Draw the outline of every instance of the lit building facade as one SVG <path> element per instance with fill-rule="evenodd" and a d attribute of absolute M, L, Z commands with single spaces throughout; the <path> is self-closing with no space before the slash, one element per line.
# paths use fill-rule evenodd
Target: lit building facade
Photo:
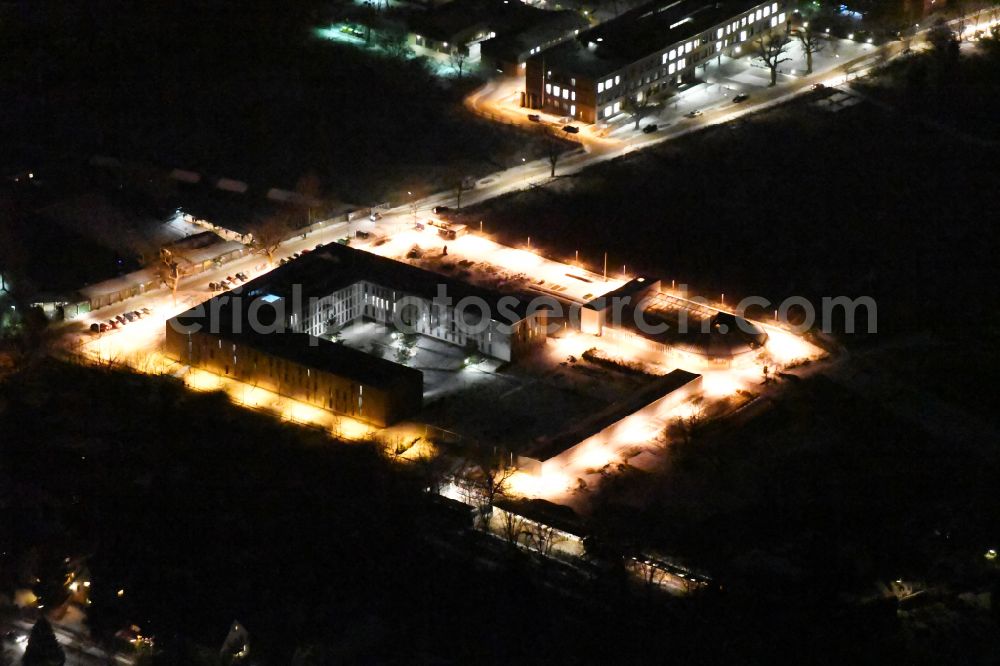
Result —
<path fill-rule="evenodd" d="M 786 29 L 788 19 L 785 1 L 712 3 L 705 0 L 658 0 L 630 11 L 573 39 L 531 57 L 526 63 L 525 106 L 591 124 L 622 113 L 628 98 L 654 94 L 670 86 L 676 87 L 693 79 L 695 68 L 721 56 L 733 57 L 750 52 L 755 39 L 773 29 Z"/>

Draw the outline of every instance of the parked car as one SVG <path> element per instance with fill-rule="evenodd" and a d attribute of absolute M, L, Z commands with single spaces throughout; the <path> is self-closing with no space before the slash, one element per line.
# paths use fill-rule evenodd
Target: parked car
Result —
<path fill-rule="evenodd" d="M 642 128 L 643 133 L 650 134 L 656 132 L 658 128 L 658 124 L 648 124 Z"/>
<path fill-rule="evenodd" d="M 100 329 L 100 325 L 97 323 L 92 323 L 89 328 L 90 332 L 94 333 L 98 333 L 101 332 Z"/>
<path fill-rule="evenodd" d="M 369 216 L 370 221 L 376 221 L 382 218 L 382 214 L 380 212 L 376 211 L 372 211 Z"/>
<path fill-rule="evenodd" d="M 740 93 L 733 97 L 733 103 L 739 103 L 745 101 L 750 97 L 747 93 Z"/>
<path fill-rule="evenodd" d="M 320 243 L 316 245 L 314 249 L 318 250 L 324 247 L 324 243 Z"/>
<path fill-rule="evenodd" d="M 117 329 L 121 327 L 122 325 L 120 322 L 115 319 L 109 319 L 107 325 L 112 329 Z"/>
<path fill-rule="evenodd" d="M 825 84 L 821 82 L 818 82 L 813 84 L 810 88 L 813 91 L 825 89 Z"/>
<path fill-rule="evenodd" d="M 567 125 L 562 128 L 564 132 L 571 134 L 579 134 L 579 128 L 575 126 Z"/>
<path fill-rule="evenodd" d="M 102 333 L 109 331 L 111 328 L 108 324 L 101 322 L 99 325 L 99 331 Z"/>
<path fill-rule="evenodd" d="M 137 319 L 143 319 L 143 315 L 140 311 L 136 310 L 131 312 L 132 315 Z"/>
<path fill-rule="evenodd" d="M 143 313 L 143 314 L 147 316 L 151 315 L 154 311 L 150 308 L 148 307 L 144 307 L 139 310 Z"/>
<path fill-rule="evenodd" d="M 435 214 L 450 212 L 451 208 L 448 206 L 436 206 L 432 208 L 432 212 Z"/>
<path fill-rule="evenodd" d="M 357 230 L 356 233 L 356 237 L 362 239 L 367 239 L 371 236 L 370 232 L 368 232 L 361 230 Z"/>
<path fill-rule="evenodd" d="M 685 117 L 690 118 L 694 118 L 698 117 L 702 115 L 702 111 L 701 110 L 695 109 L 685 114 Z"/>
<path fill-rule="evenodd" d="M 123 325 L 127 325 L 128 321 L 123 314 L 120 314 L 115 316 L 115 320 L 119 322 L 119 324 Z"/>
<path fill-rule="evenodd" d="M 529 114 L 527 117 L 529 121 L 534 122 L 541 122 L 541 119 L 539 114 Z"/>

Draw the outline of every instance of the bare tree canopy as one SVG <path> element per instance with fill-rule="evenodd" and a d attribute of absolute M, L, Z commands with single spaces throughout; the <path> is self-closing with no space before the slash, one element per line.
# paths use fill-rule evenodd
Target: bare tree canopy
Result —
<path fill-rule="evenodd" d="M 293 229 L 293 224 L 287 216 L 279 214 L 269 217 L 254 225 L 251 230 L 252 239 L 249 244 L 252 252 L 266 256 L 269 263 L 274 264 L 274 254 L 282 242 L 289 236 Z"/>
<path fill-rule="evenodd" d="M 808 74 L 813 73 L 813 54 L 822 51 L 825 45 L 820 36 L 816 33 L 806 24 L 799 29 L 794 33 L 802 48 L 806 55 L 807 69 Z"/>
<path fill-rule="evenodd" d="M 649 108 L 653 106 L 652 96 L 648 88 L 647 90 L 638 92 L 634 95 L 628 96 L 624 101 L 624 109 L 631 115 L 635 122 L 635 128 L 637 131 L 642 117 Z"/>
<path fill-rule="evenodd" d="M 786 34 L 774 34 L 760 36 L 754 43 L 756 58 L 761 60 L 769 68 L 771 77 L 770 86 L 776 85 L 778 69 L 780 65 L 791 60 L 787 53 L 791 40 Z"/>

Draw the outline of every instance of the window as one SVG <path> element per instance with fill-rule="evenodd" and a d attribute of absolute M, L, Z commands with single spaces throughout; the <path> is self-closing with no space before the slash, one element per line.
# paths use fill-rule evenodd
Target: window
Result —
<path fill-rule="evenodd" d="M 723 47 L 723 43 L 722 41 L 718 41 L 716 44 L 716 51 L 722 51 Z"/>
<path fill-rule="evenodd" d="M 677 51 L 676 49 L 672 49 L 669 54 L 669 58 L 670 60 L 674 60 L 676 59 Z"/>
<path fill-rule="evenodd" d="M 675 73 L 676 69 L 676 65 L 673 63 L 671 63 L 668 68 L 668 75 L 672 75 Z"/>
<path fill-rule="evenodd" d="M 612 80 L 610 77 L 609 79 L 605 81 L 605 89 L 610 89 L 612 86 Z"/>
<path fill-rule="evenodd" d="M 786 14 L 783 12 L 778 15 L 778 21 L 783 24 L 786 20 Z"/>
<path fill-rule="evenodd" d="M 745 27 L 747 22 L 747 17 L 743 17 L 741 20 L 740 25 L 741 27 Z"/>
<path fill-rule="evenodd" d="M 562 94 L 563 99 L 568 99 L 569 97 L 569 93 L 568 89 L 563 89 Z"/>
<path fill-rule="evenodd" d="M 661 64 L 666 64 L 668 60 L 668 54 L 666 53 L 664 53 L 662 57 L 662 61 Z"/>
<path fill-rule="evenodd" d="M 604 112 L 604 116 L 605 118 L 609 118 L 612 114 L 612 105 L 611 107 L 610 105 L 605 107 Z"/>
<path fill-rule="evenodd" d="M 575 101 L 576 99 L 576 91 L 572 91 L 571 94 L 571 100 Z"/>
<path fill-rule="evenodd" d="M 613 106 L 615 114 L 616 113 L 620 112 L 621 107 L 621 103 L 619 102 L 615 102 L 614 107 Z"/>
<path fill-rule="evenodd" d="M 615 85 L 618 85 L 620 82 L 620 76 L 615 76 L 614 81 Z"/>
<path fill-rule="evenodd" d="M 778 3 L 774 2 L 776 3 L 772 3 L 771 7 L 771 11 L 773 12 L 777 12 L 778 10 Z"/>
<path fill-rule="evenodd" d="M 573 104 L 570 107 L 570 115 L 575 116 L 576 114 L 576 106 L 577 105 Z"/>
<path fill-rule="evenodd" d="M 547 94 L 551 94 L 552 90 L 552 85 L 550 84 L 546 84 L 545 89 L 545 90 Z"/>
<path fill-rule="evenodd" d="M 770 16 L 771 12 L 770 7 L 765 7 L 763 11 L 763 16 L 766 17 Z"/>
<path fill-rule="evenodd" d="M 576 80 L 575 78 L 571 78 L 571 86 L 574 86 L 574 88 L 576 84 Z"/>
<path fill-rule="evenodd" d="M 603 82 L 599 82 L 597 86 L 597 92 L 601 94 L 604 90 L 604 84 Z"/>
<path fill-rule="evenodd" d="M 777 17 L 772 17 L 770 22 L 770 26 L 773 27 L 774 27 L 777 25 L 778 21 L 777 22 Z"/>
<path fill-rule="evenodd" d="M 741 41 L 745 41 L 747 38 L 747 32 L 744 30 L 740 32 L 739 39 Z"/>
<path fill-rule="evenodd" d="M 722 37 L 724 33 L 724 29 L 723 28 L 719 28 L 716 32 L 716 36 L 717 38 L 721 38 Z"/>
<path fill-rule="evenodd" d="M 685 67 L 686 59 L 684 58 L 680 58 L 677 64 L 678 71 L 684 68 Z"/>
<path fill-rule="evenodd" d="M 560 86 L 556 85 L 554 86 L 553 87 L 553 94 L 557 97 L 561 96 L 560 95 Z"/>
<path fill-rule="evenodd" d="M 685 53 L 690 53 L 693 49 L 693 42 L 688 42 L 685 48 Z"/>
<path fill-rule="evenodd" d="M 758 9 L 756 12 L 755 16 L 758 21 L 762 18 L 763 13 L 761 9 Z"/>

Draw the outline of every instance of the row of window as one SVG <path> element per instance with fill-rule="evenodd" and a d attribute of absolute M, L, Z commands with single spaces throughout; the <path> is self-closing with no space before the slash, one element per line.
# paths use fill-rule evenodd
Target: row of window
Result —
<path fill-rule="evenodd" d="M 568 88 L 562 88 L 558 85 L 549 84 L 547 83 L 545 87 L 547 94 L 552 95 L 557 98 L 561 97 L 562 99 L 576 101 L 576 91 L 573 91 Z"/>

